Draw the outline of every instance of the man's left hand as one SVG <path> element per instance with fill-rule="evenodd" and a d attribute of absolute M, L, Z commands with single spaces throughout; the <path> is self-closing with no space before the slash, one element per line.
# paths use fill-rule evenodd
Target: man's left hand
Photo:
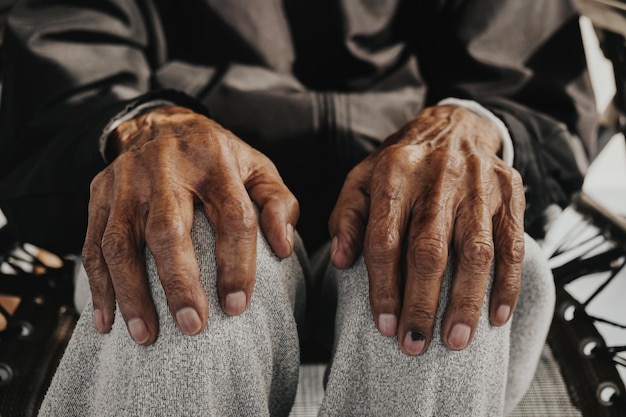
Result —
<path fill-rule="evenodd" d="M 418 355 L 425 351 L 432 340 L 442 278 L 447 264 L 449 247 L 454 247 L 456 263 L 450 297 L 442 325 L 442 341 L 451 350 L 461 350 L 469 345 L 475 333 L 494 260 L 495 272 L 490 302 L 490 321 L 495 326 L 504 325 L 511 317 L 518 297 L 524 248 L 524 220 L 525 200 L 521 176 L 498 157 L 502 139 L 493 122 L 462 107 L 446 105 L 425 108 L 417 118 L 386 140 L 378 150 L 354 168 L 348 176 L 330 220 L 330 232 L 332 237 L 331 258 L 334 266 L 341 269 L 349 267 L 362 250 L 369 275 L 371 307 L 378 330 L 385 336 L 397 335 L 400 347 L 408 355 Z"/>

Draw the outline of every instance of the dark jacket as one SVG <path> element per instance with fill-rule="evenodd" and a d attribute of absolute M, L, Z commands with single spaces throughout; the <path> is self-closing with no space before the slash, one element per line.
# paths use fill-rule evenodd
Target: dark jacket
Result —
<path fill-rule="evenodd" d="M 469 98 L 481 103 L 502 118 L 512 134 L 515 146 L 515 167 L 522 173 L 527 189 L 526 229 L 537 237 L 541 232 L 542 212 L 549 203 L 564 205 L 582 183 L 582 174 L 575 161 L 573 149 L 581 148 L 589 159 L 595 146 L 596 110 L 590 86 L 574 1 L 556 0 L 169 0 L 22 0 L 9 17 L 4 50 L 6 66 L 0 120 L 0 205 L 16 235 L 23 240 L 61 251 L 79 251 L 85 231 L 89 182 L 106 164 L 98 150 L 98 139 L 109 120 L 131 106 L 159 96 L 185 104 L 188 96 L 204 104 L 210 116 L 271 157 L 301 203 L 300 231 L 313 248 L 325 238 L 327 217 L 346 172 L 389 135 L 429 105 L 445 97 Z"/>

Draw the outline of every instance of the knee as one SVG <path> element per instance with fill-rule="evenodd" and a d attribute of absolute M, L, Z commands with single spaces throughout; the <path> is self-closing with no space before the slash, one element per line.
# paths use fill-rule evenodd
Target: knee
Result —
<path fill-rule="evenodd" d="M 538 243 L 528 235 L 525 235 L 525 255 L 522 268 L 520 299 L 519 303 L 525 304 L 531 301 L 535 309 L 545 315 L 547 320 L 551 319 L 554 309 L 556 296 L 553 276 L 546 257 Z"/>
<path fill-rule="evenodd" d="M 299 301 L 304 298 L 304 273 L 299 260 L 295 254 L 285 259 L 278 258 L 263 235 L 259 225 L 257 233 L 254 267 L 255 273 L 252 283 L 252 290 L 246 312 L 245 319 L 269 312 L 281 312 L 276 317 L 292 316 L 299 307 Z M 190 235 L 199 273 L 199 280 L 208 300 L 210 316 L 209 322 L 228 318 L 227 314 L 223 313 L 217 288 L 232 277 L 220 271 L 219 265 L 223 265 L 225 260 L 217 257 L 220 252 L 232 263 L 234 255 L 218 249 L 219 239 L 201 207 L 196 207 Z M 147 248 L 146 251 L 146 269 L 154 301 L 160 318 L 165 318 L 168 314 L 167 302 L 156 261 Z M 240 258 L 234 262 L 243 262 Z M 302 244 L 298 238 L 297 244 Z"/>

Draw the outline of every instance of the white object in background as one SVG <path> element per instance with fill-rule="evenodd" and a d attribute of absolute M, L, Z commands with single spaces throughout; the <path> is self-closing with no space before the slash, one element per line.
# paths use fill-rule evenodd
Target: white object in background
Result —
<path fill-rule="evenodd" d="M 591 21 L 587 16 L 582 16 L 579 21 L 584 48 L 585 52 L 593 90 L 595 95 L 598 114 L 603 114 L 612 100 L 616 92 L 612 61 L 607 59 L 602 51 L 595 31 Z"/>
<path fill-rule="evenodd" d="M 582 189 L 586 194 L 612 212 L 621 215 L 626 216 L 626 141 L 623 134 L 620 133 L 613 136 L 594 160 L 590 166 L 586 175 Z"/>
<path fill-rule="evenodd" d="M 613 213 L 626 217 L 626 141 L 622 133 L 613 136 L 593 161 L 586 174 L 582 189 L 585 194 Z M 614 243 L 605 239 L 600 229 L 590 224 L 584 225 L 589 220 L 571 205 L 565 209 L 555 221 L 545 237 L 543 246 L 544 252 L 549 258 L 550 267 L 554 268 L 578 257 L 587 258 L 606 249 Z M 626 305 L 623 301 L 623 296 L 626 292 L 626 268 L 622 267 L 618 275 L 585 306 L 585 310 L 588 314 L 625 325 L 626 315 Z M 577 301 L 584 303 L 609 279 L 610 272 L 601 272 L 583 276 L 565 285 L 565 290 Z M 626 339 L 626 329 L 595 321 L 596 328 L 608 346 L 623 346 Z M 626 384 L 626 368 L 617 366 L 617 371 Z M 563 253 L 554 257 L 555 251 L 561 246 Z M 626 360 L 626 352 L 619 352 L 620 359 Z"/>
<path fill-rule="evenodd" d="M 0 213 L 0 227 L 3 227 L 7 222 L 6 218 L 2 212 L 1 210 Z"/>

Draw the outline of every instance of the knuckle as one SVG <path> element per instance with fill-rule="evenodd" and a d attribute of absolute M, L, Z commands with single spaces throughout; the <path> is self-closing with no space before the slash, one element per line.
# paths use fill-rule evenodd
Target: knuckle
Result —
<path fill-rule="evenodd" d="M 383 148 L 378 156 L 376 164 L 378 169 L 382 172 L 391 173 L 395 172 L 398 173 L 410 171 L 413 171 L 421 154 L 416 146 L 396 144 Z"/>
<path fill-rule="evenodd" d="M 493 239 L 485 237 L 473 238 L 462 246 L 461 255 L 466 264 L 472 268 L 478 270 L 482 270 L 489 269 L 493 263 L 494 251 Z"/>
<path fill-rule="evenodd" d="M 446 243 L 442 239 L 431 237 L 422 237 L 420 238 L 416 238 L 412 243 L 412 251 L 415 264 L 421 271 L 421 275 L 426 278 L 430 277 L 438 279 L 443 272 L 447 262 L 447 256 L 448 252 Z"/>
<path fill-rule="evenodd" d="M 275 207 L 279 207 L 284 210 L 288 213 L 297 213 L 298 215 L 300 209 L 298 201 L 294 195 L 288 190 L 283 191 L 285 192 L 276 193 L 269 197 L 268 202 L 264 205 L 268 205 L 270 204 Z"/>
<path fill-rule="evenodd" d="M 152 251 L 166 250 L 167 249 L 178 245 L 190 234 L 184 222 L 179 216 L 165 215 L 153 219 L 146 225 L 145 238 Z"/>
<path fill-rule="evenodd" d="M 525 252 L 525 246 L 523 238 L 513 238 L 510 245 L 507 245 L 505 249 L 504 247 L 501 251 L 500 257 L 502 261 L 512 265 L 517 265 L 522 263 L 524 258 Z"/>
<path fill-rule="evenodd" d="M 130 238 L 128 232 L 119 227 L 108 227 L 103 236 L 101 247 L 103 256 L 108 265 L 115 266 L 121 264 L 132 252 L 132 246 L 130 242 Z"/>
<path fill-rule="evenodd" d="M 239 237 L 245 238 L 256 237 L 256 233 L 258 221 L 255 210 L 245 203 L 232 202 L 226 206 L 222 213 L 222 223 L 229 234 L 231 233 Z"/>

